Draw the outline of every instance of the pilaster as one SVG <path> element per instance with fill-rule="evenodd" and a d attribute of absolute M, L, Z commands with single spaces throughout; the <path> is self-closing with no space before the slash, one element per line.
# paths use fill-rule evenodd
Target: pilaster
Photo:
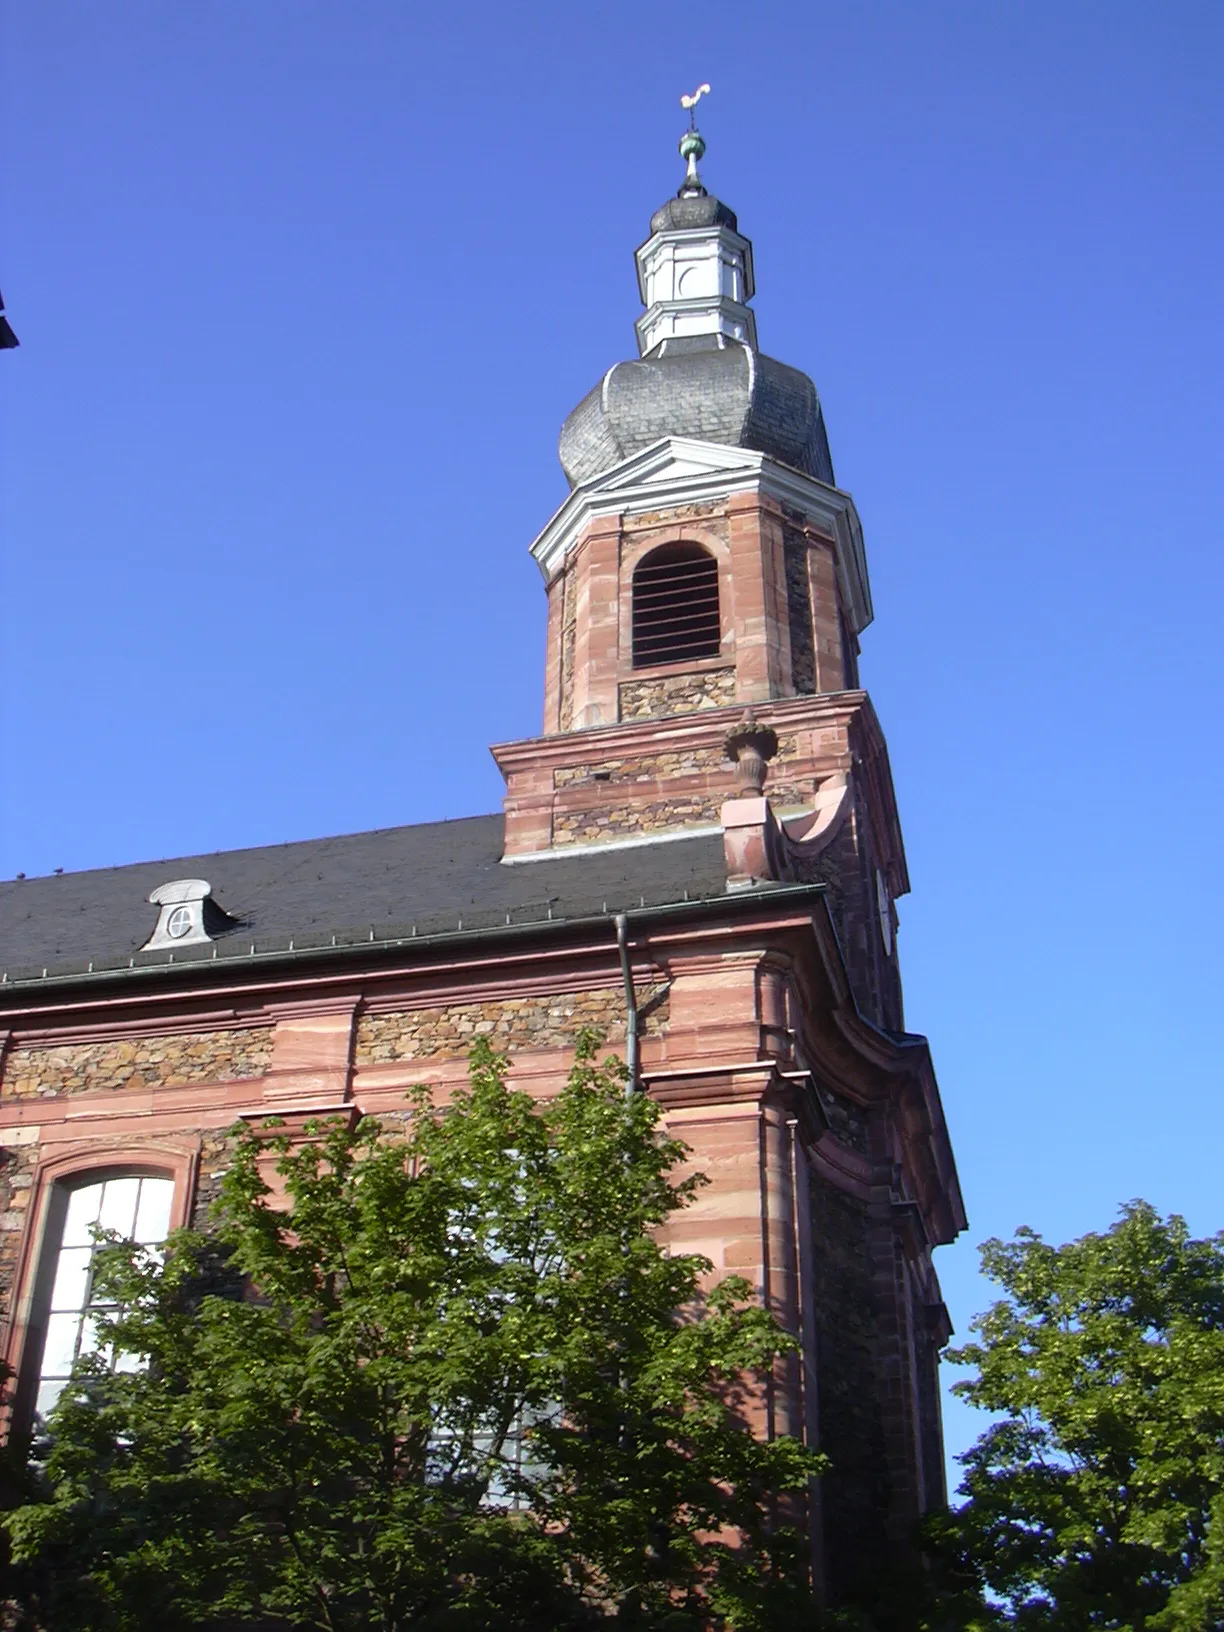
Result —
<path fill-rule="evenodd" d="M 781 514 L 754 492 L 734 494 L 726 503 L 730 529 L 732 612 L 736 666 L 736 700 L 753 703 L 787 695 L 791 690 L 791 661 Z"/>
<path fill-rule="evenodd" d="M 806 527 L 803 534 L 807 549 L 808 578 L 812 619 L 815 671 L 814 682 L 817 693 L 850 689 L 846 669 L 835 554 L 833 542 Z"/>
<path fill-rule="evenodd" d="M 331 1108 L 348 1100 L 351 1090 L 353 1039 L 357 1003 L 350 997 L 276 1011 L 270 1064 L 263 1081 L 263 1099 L 307 1110 L 322 1107 Z"/>
<path fill-rule="evenodd" d="M 576 602 L 571 714 L 573 729 L 616 723 L 617 714 L 618 678 L 620 663 L 619 621 L 620 517 L 601 518 L 588 529 L 576 551 L 573 565 Z"/>
<path fill-rule="evenodd" d="M 563 673 L 565 650 L 565 601 L 569 578 L 569 573 L 563 569 L 547 587 L 548 607 L 546 641 L 546 659 L 543 732 L 546 736 L 564 729 L 568 722 L 562 718 Z"/>

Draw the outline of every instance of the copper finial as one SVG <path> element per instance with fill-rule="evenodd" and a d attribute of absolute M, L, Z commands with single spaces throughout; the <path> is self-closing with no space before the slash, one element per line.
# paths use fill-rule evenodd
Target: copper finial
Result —
<path fill-rule="evenodd" d="M 690 121 L 689 128 L 680 139 L 679 150 L 687 165 L 686 175 L 678 192 L 679 197 L 704 196 L 706 191 L 701 182 L 697 167 L 706 150 L 706 145 L 695 123 L 695 109 L 702 96 L 710 93 L 710 85 L 703 82 L 692 95 L 682 95 L 680 99 L 681 105 L 689 114 Z"/>

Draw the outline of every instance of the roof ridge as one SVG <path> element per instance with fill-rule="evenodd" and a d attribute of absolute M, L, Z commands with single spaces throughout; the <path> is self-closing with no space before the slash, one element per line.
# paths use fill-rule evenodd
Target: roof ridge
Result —
<path fill-rule="evenodd" d="M 0 888 L 39 883 L 54 879 L 83 879 L 92 875 L 111 874 L 148 867 L 170 868 L 232 856 L 256 855 L 262 852 L 282 851 L 299 846 L 319 845 L 379 836 L 388 834 L 457 825 L 470 822 L 503 821 L 503 813 L 499 811 L 443 818 L 428 822 L 391 824 L 373 829 L 361 829 L 203 852 L 148 858 L 104 866 L 65 870 L 48 874 L 22 875 L 8 879 L 0 879 Z"/>

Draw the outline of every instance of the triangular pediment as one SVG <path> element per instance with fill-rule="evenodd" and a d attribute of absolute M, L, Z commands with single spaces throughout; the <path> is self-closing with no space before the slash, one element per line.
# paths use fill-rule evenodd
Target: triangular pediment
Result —
<path fill-rule="evenodd" d="M 690 478 L 759 474 L 766 456 L 739 447 L 684 438 L 664 438 L 587 483 L 578 490 L 589 500 L 633 491 L 643 486 L 665 485 Z"/>
<path fill-rule="evenodd" d="M 848 494 L 751 449 L 684 437 L 664 437 L 606 471 L 575 488 L 534 542 L 530 551 L 549 581 L 582 531 L 595 517 L 715 502 L 737 491 L 759 490 L 819 522 L 835 542 L 850 624 L 857 633 L 872 619 L 859 522 Z"/>

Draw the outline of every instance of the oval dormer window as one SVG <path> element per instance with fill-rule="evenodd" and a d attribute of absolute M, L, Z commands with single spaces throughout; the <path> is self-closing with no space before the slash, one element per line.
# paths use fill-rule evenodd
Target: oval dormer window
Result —
<path fill-rule="evenodd" d="M 166 933 L 173 939 L 180 939 L 189 934 L 194 924 L 194 917 L 189 907 L 179 906 L 169 915 L 166 925 Z"/>
<path fill-rule="evenodd" d="M 717 563 L 707 550 L 695 543 L 680 542 L 663 545 L 643 557 L 634 571 L 632 593 L 632 623 L 633 667 L 640 668 L 717 656 L 720 650 L 721 633 Z"/>

